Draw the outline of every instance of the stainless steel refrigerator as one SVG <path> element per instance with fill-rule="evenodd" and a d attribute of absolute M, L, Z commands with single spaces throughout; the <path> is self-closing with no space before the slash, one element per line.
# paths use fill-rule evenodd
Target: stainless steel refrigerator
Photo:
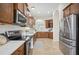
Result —
<path fill-rule="evenodd" d="M 60 27 L 59 36 L 59 46 L 60 50 L 64 53 L 62 54 L 69 55 L 75 55 L 79 54 L 79 45 L 78 40 L 79 42 L 79 35 L 78 37 L 79 32 L 78 34 L 79 30 L 79 14 L 72 14 L 72 15 L 65 17 L 60 21 L 60 24 L 59 29 Z"/>

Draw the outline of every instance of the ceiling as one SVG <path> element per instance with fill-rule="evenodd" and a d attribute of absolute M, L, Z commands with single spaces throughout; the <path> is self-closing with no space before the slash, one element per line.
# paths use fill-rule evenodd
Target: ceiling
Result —
<path fill-rule="evenodd" d="M 47 19 L 52 17 L 53 13 L 54 10 L 58 7 L 59 3 L 29 3 L 29 8 L 32 15 L 33 16 L 37 19 Z"/>

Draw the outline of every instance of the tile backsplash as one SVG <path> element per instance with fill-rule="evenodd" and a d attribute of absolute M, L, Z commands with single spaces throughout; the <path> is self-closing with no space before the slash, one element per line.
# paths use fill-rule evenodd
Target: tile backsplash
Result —
<path fill-rule="evenodd" d="M 23 28 L 21 27 L 16 25 L 4 24 L 5 25 L 0 25 L 0 33 L 4 33 L 6 31 L 15 30 L 19 30 Z"/>

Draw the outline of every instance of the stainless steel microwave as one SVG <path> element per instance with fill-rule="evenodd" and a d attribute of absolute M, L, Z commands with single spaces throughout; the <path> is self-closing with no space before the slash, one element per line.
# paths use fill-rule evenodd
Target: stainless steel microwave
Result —
<path fill-rule="evenodd" d="M 18 9 L 16 12 L 16 19 L 15 23 L 18 25 L 22 26 L 26 26 L 27 18 L 26 16 L 22 14 Z"/>

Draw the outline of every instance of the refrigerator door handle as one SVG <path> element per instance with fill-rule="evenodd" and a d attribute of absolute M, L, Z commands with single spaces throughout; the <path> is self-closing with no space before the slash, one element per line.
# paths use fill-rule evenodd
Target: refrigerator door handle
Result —
<path fill-rule="evenodd" d="M 68 19 L 66 19 L 67 21 L 68 26 L 69 30 L 70 34 L 71 32 L 71 27 L 70 29 L 69 19 L 68 21 L 69 17 L 68 16 Z"/>

